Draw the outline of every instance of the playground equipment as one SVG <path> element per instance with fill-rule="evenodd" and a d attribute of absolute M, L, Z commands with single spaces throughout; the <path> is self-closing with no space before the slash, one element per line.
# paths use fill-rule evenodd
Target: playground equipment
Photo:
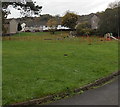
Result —
<path fill-rule="evenodd" d="M 119 40 L 118 39 L 112 36 L 109 36 L 113 39 L 115 40 Z"/>
<path fill-rule="evenodd" d="M 107 41 L 110 41 L 111 39 L 118 40 L 118 39 L 114 37 L 112 33 L 109 33 L 105 34 L 105 37 Z"/>

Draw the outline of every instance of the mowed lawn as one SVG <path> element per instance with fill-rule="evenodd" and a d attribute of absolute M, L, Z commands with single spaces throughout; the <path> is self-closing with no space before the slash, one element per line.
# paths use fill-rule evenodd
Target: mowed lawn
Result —
<path fill-rule="evenodd" d="M 115 41 L 106 41 L 108 42 L 99 41 L 93 42 L 92 45 L 88 45 L 88 42 L 83 41 L 82 38 L 73 39 L 71 38 L 72 39 L 54 40 L 31 40 L 26 39 L 22 40 L 4 40 L 3 43 L 3 104 L 10 104 L 18 102 L 26 101 L 31 99 L 40 98 L 48 95 L 66 91 L 66 90 L 71 89 L 77 88 L 89 83 L 95 81 L 95 80 L 108 75 L 114 72 L 118 71 L 118 43 Z M 36 38 L 38 37 L 37 35 Z"/>

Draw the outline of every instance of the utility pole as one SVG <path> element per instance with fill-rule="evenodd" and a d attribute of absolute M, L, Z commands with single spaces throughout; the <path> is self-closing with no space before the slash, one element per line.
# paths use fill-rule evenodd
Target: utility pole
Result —
<path fill-rule="evenodd" d="M 2 2 L 0 0 L 0 38 L 2 35 Z"/>
<path fill-rule="evenodd" d="M 119 21 L 120 17 L 120 13 L 119 15 L 120 11 L 119 13 L 120 9 L 120 0 L 118 3 L 118 38 L 120 38 L 120 19 Z"/>
<path fill-rule="evenodd" d="M 1 0 L 0 1 L 0 107 L 2 106 L 2 4 Z"/>

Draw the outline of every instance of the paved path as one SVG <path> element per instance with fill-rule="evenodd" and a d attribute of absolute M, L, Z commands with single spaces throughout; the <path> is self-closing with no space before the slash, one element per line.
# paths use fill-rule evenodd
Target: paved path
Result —
<path fill-rule="evenodd" d="M 118 80 L 114 80 L 114 81 L 102 87 L 95 89 L 89 90 L 85 92 L 83 94 L 72 96 L 74 97 L 63 99 L 52 103 L 49 105 L 118 105 Z"/>

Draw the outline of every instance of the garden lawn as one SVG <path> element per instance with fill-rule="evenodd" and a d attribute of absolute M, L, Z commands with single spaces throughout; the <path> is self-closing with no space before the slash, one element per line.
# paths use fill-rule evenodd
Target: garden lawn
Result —
<path fill-rule="evenodd" d="M 66 90 L 80 87 L 89 83 L 95 81 L 95 80 L 108 75 L 114 72 L 118 71 L 118 44 L 116 41 L 104 42 L 102 41 L 98 42 L 94 42 L 91 46 L 90 44 L 89 46 L 87 42 L 81 42 L 80 37 L 79 39 L 61 40 L 56 41 L 50 40 L 46 41 L 40 40 L 7 40 L 3 41 L 3 104 L 10 104 L 18 102 L 26 101 L 31 99 L 40 98 L 48 95 L 66 91 Z M 68 54 L 65 57 L 64 54 Z"/>

